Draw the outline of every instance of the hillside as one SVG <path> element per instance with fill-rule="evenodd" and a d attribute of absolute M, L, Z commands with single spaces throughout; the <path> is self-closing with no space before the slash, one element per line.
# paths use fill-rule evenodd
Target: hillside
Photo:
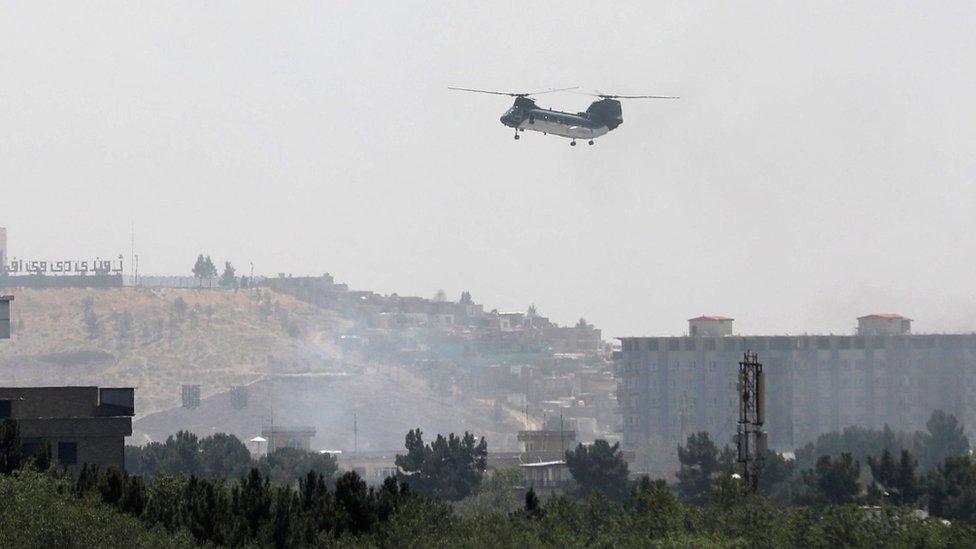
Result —
<path fill-rule="evenodd" d="M 219 430 L 251 438 L 266 424 L 310 424 L 319 431 L 313 443 L 318 447 L 353 447 L 353 417 L 358 417 L 360 449 L 386 450 L 401 447 L 406 430 L 420 426 L 426 433 L 472 430 L 488 436 L 493 448 L 515 448 L 515 433 L 521 424 L 510 414 L 493 409 L 492 403 L 446 396 L 415 372 L 398 364 L 365 363 L 358 351 L 344 351 L 334 342 L 351 324 L 332 311 L 271 290 L 163 289 L 120 288 L 100 290 L 70 289 L 18 290 L 12 311 L 13 336 L 0 344 L 0 386 L 88 385 L 137 387 L 133 443 L 157 440 L 184 428 L 205 435 Z M 183 409 L 180 392 L 182 383 L 201 385 L 201 406 L 194 410 Z M 244 407 L 232 407 L 229 392 L 235 386 L 247 386 L 248 402 Z"/>
<path fill-rule="evenodd" d="M 141 415 L 180 405 L 180 385 L 184 383 L 200 384 L 204 396 L 223 391 L 234 385 L 248 383 L 270 371 L 293 371 L 328 370 L 336 365 L 340 354 L 332 343 L 343 323 L 332 313 L 266 290 L 260 292 L 180 289 L 148 289 L 122 288 L 100 290 L 72 289 L 18 290 L 12 309 L 12 339 L 0 345 L 0 385 L 55 385 L 88 384 L 137 387 L 137 412 Z"/>

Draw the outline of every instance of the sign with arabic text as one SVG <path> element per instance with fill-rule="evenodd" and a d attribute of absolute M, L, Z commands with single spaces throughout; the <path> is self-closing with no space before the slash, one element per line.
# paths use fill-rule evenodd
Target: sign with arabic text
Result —
<path fill-rule="evenodd" d="M 123 256 L 119 255 L 116 260 L 96 258 L 92 260 L 28 260 L 14 258 L 0 266 L 0 274 L 13 275 L 104 275 L 117 275 L 123 273 Z"/>

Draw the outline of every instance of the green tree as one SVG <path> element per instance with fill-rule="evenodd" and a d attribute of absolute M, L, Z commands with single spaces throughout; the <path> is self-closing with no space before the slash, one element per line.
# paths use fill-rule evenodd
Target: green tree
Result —
<path fill-rule="evenodd" d="M 212 286 L 213 279 L 218 276 L 218 272 L 214 262 L 209 255 L 205 257 L 204 268 L 204 277 L 207 281 L 209 286 L 213 287 Z"/>
<path fill-rule="evenodd" d="M 93 308 L 94 306 L 94 299 L 91 295 L 87 295 L 82 301 L 83 312 L 82 319 L 82 323 L 86 333 L 90 339 L 95 339 L 98 337 L 100 330 L 100 326 L 98 317 Z"/>
<path fill-rule="evenodd" d="M 202 287 L 204 279 L 208 276 L 209 272 L 206 260 L 203 254 L 199 254 L 192 270 L 194 277 L 198 279 L 198 284 Z"/>
<path fill-rule="evenodd" d="M 848 453 L 842 453 L 839 459 L 834 460 L 829 456 L 823 456 L 817 460 L 817 464 L 813 470 L 807 470 L 802 473 L 802 479 L 808 490 L 805 498 L 808 503 L 817 504 L 845 504 L 852 503 L 857 499 L 861 488 L 858 480 L 860 472 L 860 464 Z"/>
<path fill-rule="evenodd" d="M 395 462 L 400 470 L 397 474 L 398 480 L 419 493 L 441 499 L 456 501 L 466 497 L 479 486 L 486 468 L 487 452 L 487 443 L 483 437 L 478 442 L 473 434 L 466 432 L 460 437 L 451 432 L 447 438 L 439 434 L 433 443 L 425 444 L 422 437 L 422 431 L 418 428 L 408 432 L 405 438 L 406 455 L 396 455 Z"/>
<path fill-rule="evenodd" d="M 685 447 L 679 446 L 677 450 L 680 468 L 677 474 L 678 482 L 678 491 L 685 500 L 693 503 L 700 504 L 704 503 L 705 497 L 712 487 L 713 479 L 722 470 L 718 449 L 707 432 L 703 431 L 689 436 Z"/>
<path fill-rule="evenodd" d="M 320 474 L 329 479 L 339 470 L 336 458 L 330 454 L 320 454 L 316 452 L 308 452 L 300 449 L 283 447 L 261 457 L 256 465 L 263 475 L 275 483 L 285 485 L 295 485 L 310 472 Z"/>
<path fill-rule="evenodd" d="M 252 466 L 252 459 L 249 451 L 242 441 L 235 436 L 222 433 L 217 433 L 201 440 L 199 444 L 201 468 L 202 475 L 207 478 L 239 478 L 245 475 Z"/>
<path fill-rule="evenodd" d="M 916 451 L 923 469 L 929 469 L 944 462 L 946 458 L 967 455 L 969 451 L 969 442 L 964 432 L 964 427 L 954 415 L 948 414 L 941 410 L 934 410 L 926 424 L 927 432 L 921 434 L 916 444 Z"/>
<path fill-rule="evenodd" d="M 473 304 L 473 300 L 470 292 L 466 291 L 462 291 L 459 301 L 460 304 L 468 305 Z"/>
<path fill-rule="evenodd" d="M 878 486 L 872 486 L 872 490 L 879 499 L 883 497 L 897 504 L 909 505 L 915 503 L 919 496 L 919 482 L 915 472 L 917 461 L 908 450 L 903 449 L 897 464 L 892 456 L 886 449 L 878 459 L 870 455 L 868 462 L 874 482 Z M 883 492 L 889 492 L 886 497 Z"/>
<path fill-rule="evenodd" d="M 0 475 L 9 475 L 15 470 L 19 468 L 21 463 L 21 444 L 18 425 L 14 420 L 8 419 L 4 419 L 0 425 Z"/>
<path fill-rule="evenodd" d="M 929 473 L 926 479 L 928 502 L 928 510 L 934 515 L 946 519 L 963 521 L 971 525 L 976 525 L 976 464 L 970 456 L 949 457 Z"/>
<path fill-rule="evenodd" d="M 117 336 L 120 341 L 126 341 L 131 339 L 132 337 L 135 325 L 134 317 L 130 311 L 123 311 L 114 315 L 114 320 Z"/>
<path fill-rule="evenodd" d="M 566 465 L 577 484 L 580 495 L 587 496 L 593 493 L 601 493 L 613 500 L 620 501 L 626 498 L 628 491 L 628 466 L 619 447 L 619 441 L 611 446 L 606 440 L 598 439 L 591 445 L 578 444 L 574 450 L 568 450 L 565 455 Z"/>
<path fill-rule="evenodd" d="M 226 260 L 224 270 L 220 278 L 219 285 L 223 288 L 232 289 L 237 287 L 237 282 L 236 271 L 230 262 Z"/>
<path fill-rule="evenodd" d="M 790 499 L 791 483 L 795 473 L 795 460 L 788 460 L 775 452 L 767 450 L 761 465 L 758 486 L 759 491 L 771 499 L 783 503 L 788 503 Z"/>

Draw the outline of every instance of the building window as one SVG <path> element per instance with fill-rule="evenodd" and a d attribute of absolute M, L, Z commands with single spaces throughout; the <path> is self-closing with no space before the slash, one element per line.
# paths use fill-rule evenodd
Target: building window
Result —
<path fill-rule="evenodd" d="M 11 410 L 11 401 L 7 400 L 0 400 L 0 419 L 6 419 L 10 418 L 12 413 Z"/>
<path fill-rule="evenodd" d="M 58 459 L 61 464 L 66 465 L 73 465 L 77 464 L 77 442 L 58 442 Z"/>

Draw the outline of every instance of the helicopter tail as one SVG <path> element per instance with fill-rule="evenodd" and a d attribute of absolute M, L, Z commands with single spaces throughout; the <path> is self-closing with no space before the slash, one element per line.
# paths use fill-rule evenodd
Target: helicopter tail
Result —
<path fill-rule="evenodd" d="M 607 126 L 608 130 L 613 130 L 623 123 L 621 105 L 619 101 L 605 98 L 594 102 L 589 106 L 586 112 L 596 118 L 598 118 Z"/>

